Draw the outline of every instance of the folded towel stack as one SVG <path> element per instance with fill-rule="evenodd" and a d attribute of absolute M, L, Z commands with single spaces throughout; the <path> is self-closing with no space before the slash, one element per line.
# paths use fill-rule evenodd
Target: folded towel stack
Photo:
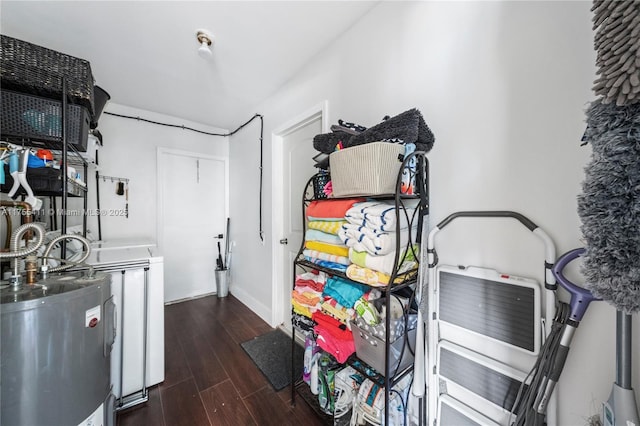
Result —
<path fill-rule="evenodd" d="M 398 216 L 394 203 L 390 201 L 368 201 L 355 204 L 346 212 L 345 216 L 347 223 L 342 225 L 338 233 L 341 239 L 349 249 L 348 257 L 351 264 L 345 271 L 349 278 L 370 285 L 387 285 L 394 271 L 394 266 L 397 261 L 396 273 L 400 275 L 417 268 L 418 245 L 410 244 L 416 240 L 416 225 L 412 226 L 415 209 L 411 208 L 402 209 Z M 397 233 L 398 226 L 401 231 Z"/>
<path fill-rule="evenodd" d="M 363 201 L 363 199 L 341 199 L 337 200 L 319 200 L 311 202 L 306 211 L 308 222 L 308 229 L 305 234 L 305 248 L 303 252 L 305 259 L 321 266 L 344 272 L 351 263 L 348 257 L 348 248 L 338 236 L 338 232 L 345 223 L 345 214 L 355 203 Z"/>
<path fill-rule="evenodd" d="M 321 309 L 321 305 L 324 299 L 322 295 L 327 279 L 327 275 L 323 272 L 310 272 L 297 275 L 292 295 L 292 307 L 295 313 L 310 318 L 312 317 L 313 313 Z"/>

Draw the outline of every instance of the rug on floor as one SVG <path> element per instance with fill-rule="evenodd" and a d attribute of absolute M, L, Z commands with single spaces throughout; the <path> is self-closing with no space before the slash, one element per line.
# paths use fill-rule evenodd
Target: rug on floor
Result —
<path fill-rule="evenodd" d="M 291 384 L 291 363 L 292 359 L 291 346 L 291 337 L 279 329 L 275 330 L 241 343 L 241 346 L 261 371 L 276 391 L 280 390 Z M 296 381 L 302 377 L 303 367 L 304 348 L 296 343 L 294 351 L 294 368 Z"/>

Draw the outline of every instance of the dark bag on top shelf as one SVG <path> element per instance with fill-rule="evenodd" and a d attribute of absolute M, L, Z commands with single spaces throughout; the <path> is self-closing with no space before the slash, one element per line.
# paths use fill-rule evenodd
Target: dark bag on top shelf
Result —
<path fill-rule="evenodd" d="M 356 134 L 342 130 L 338 130 L 331 133 L 321 134 L 314 136 L 313 145 L 316 150 L 324 153 L 331 154 L 336 150 L 336 146 L 341 142 L 341 148 L 346 148 L 372 142 L 383 141 L 392 141 L 400 140 L 404 143 L 415 143 L 417 151 L 422 151 L 426 152 L 430 151 L 433 146 L 435 140 L 433 134 L 427 125 L 419 110 L 413 108 L 398 115 L 387 119 L 376 125 Z"/>

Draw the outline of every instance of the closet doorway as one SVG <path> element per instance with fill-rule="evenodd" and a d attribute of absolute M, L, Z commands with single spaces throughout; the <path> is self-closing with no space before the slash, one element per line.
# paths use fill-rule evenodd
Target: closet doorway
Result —
<path fill-rule="evenodd" d="M 216 288 L 214 272 L 216 267 L 215 260 L 218 255 L 217 244 L 220 240 L 221 247 L 225 247 L 225 240 L 215 238 L 220 234 L 226 234 L 226 219 L 228 215 L 228 159 L 180 150 L 158 148 L 158 240 L 161 252 L 164 257 L 165 302 L 172 302 L 199 296 L 215 292 Z"/>
<path fill-rule="evenodd" d="M 290 300 L 294 277 L 293 262 L 303 241 L 302 193 L 309 178 L 317 172 L 313 158 L 318 153 L 313 147 L 313 137 L 318 134 L 328 132 L 327 101 L 278 128 L 273 134 L 273 159 L 281 164 L 274 164 L 274 171 L 283 170 L 281 173 L 274 172 L 272 186 L 274 190 L 273 219 L 273 251 L 274 255 L 273 272 L 272 326 L 281 326 L 290 331 L 291 326 L 290 320 L 291 306 Z"/>

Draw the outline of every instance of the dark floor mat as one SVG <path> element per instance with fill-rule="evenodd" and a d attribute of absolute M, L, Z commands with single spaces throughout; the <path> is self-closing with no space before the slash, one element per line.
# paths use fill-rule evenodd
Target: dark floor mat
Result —
<path fill-rule="evenodd" d="M 292 338 L 280 330 L 276 329 L 263 335 L 254 338 L 248 341 L 241 343 L 242 347 L 258 367 L 268 380 L 274 389 L 278 391 L 291 384 L 291 363 L 292 357 L 291 350 Z M 303 367 L 304 348 L 295 343 L 294 360 L 295 381 L 302 377 Z"/>

